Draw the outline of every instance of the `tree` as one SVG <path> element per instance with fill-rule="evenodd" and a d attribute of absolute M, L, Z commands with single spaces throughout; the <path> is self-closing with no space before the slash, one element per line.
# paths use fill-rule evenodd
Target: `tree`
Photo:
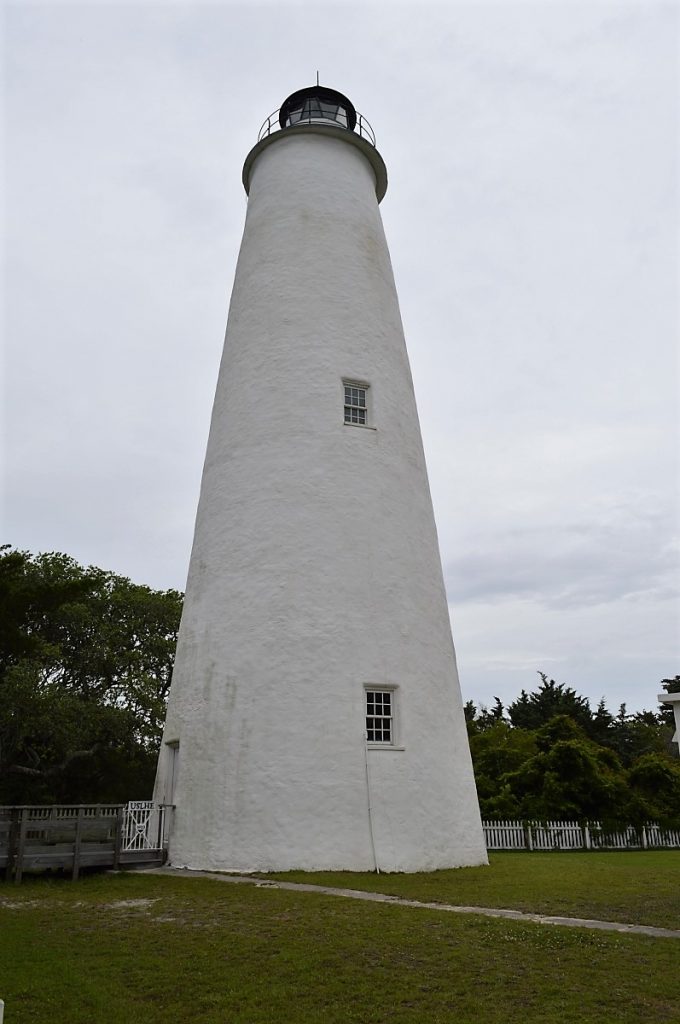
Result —
<path fill-rule="evenodd" d="M 597 742 L 605 744 L 610 733 L 614 722 L 614 718 L 607 708 L 603 697 L 598 704 L 596 711 L 593 715 L 589 731 L 590 736 Z"/>
<path fill-rule="evenodd" d="M 508 714 L 512 725 L 531 730 L 540 728 L 557 715 L 568 715 L 586 730 L 592 721 L 592 713 L 587 699 L 577 694 L 575 690 L 548 678 L 545 673 L 539 672 L 541 684 L 538 690 L 528 695 L 523 689 L 518 700 L 509 705 Z"/>
<path fill-rule="evenodd" d="M 513 817 L 518 813 L 519 807 L 516 797 L 504 781 L 511 773 L 517 770 L 537 752 L 535 735 L 525 730 L 514 728 L 506 721 L 498 721 L 493 725 L 469 738 L 481 811 L 484 817 Z"/>
<path fill-rule="evenodd" d="M 594 820 L 599 819 L 611 822 L 625 822 L 628 814 L 628 796 L 625 773 L 615 754 L 591 741 L 569 716 L 556 716 L 534 734 L 538 752 L 502 780 L 516 797 L 520 816 L 527 818 L 544 819 Z"/>
<path fill-rule="evenodd" d="M 464 713 L 468 729 L 468 734 L 471 735 L 492 727 L 499 722 L 505 721 L 504 710 L 504 706 L 498 697 L 494 697 L 494 708 L 488 709 L 482 704 L 478 713 L 473 701 L 467 701 L 464 707 Z"/>
<path fill-rule="evenodd" d="M 149 796 L 174 656 L 182 599 L 177 591 L 158 592 L 96 567 L 83 568 L 67 555 L 54 553 L 35 556 L 7 547 L 0 549 L 0 802 L 66 802 L 116 800 Z"/>
<path fill-rule="evenodd" d="M 476 719 L 477 715 L 477 710 L 472 700 L 468 700 L 464 705 L 464 716 L 469 736 L 477 731 Z"/>
<path fill-rule="evenodd" d="M 649 821 L 655 821 L 663 826 L 676 827 L 680 824 L 680 765 L 677 760 L 660 753 L 648 753 L 638 759 L 628 774 L 628 781 L 633 797 L 631 820 L 634 824 L 643 824 Z"/>
<path fill-rule="evenodd" d="M 631 715 L 627 714 L 626 705 L 622 704 L 607 733 L 601 741 L 616 752 L 626 767 L 630 767 L 640 757 L 649 753 L 661 753 L 667 749 L 667 733 L 659 716 L 653 712 L 645 711 Z"/>
<path fill-rule="evenodd" d="M 478 713 L 471 701 L 466 707 L 470 745 L 483 817 L 598 820 L 611 824 L 641 824 L 652 819 L 665 823 L 680 821 L 680 795 L 675 784 L 680 765 L 667 751 L 670 730 L 661 716 L 649 711 L 628 714 L 625 704 L 612 716 L 602 699 L 593 714 L 586 699 L 540 672 L 541 684 L 533 694 L 522 690 L 519 698 L 508 706 L 509 722 L 497 698 L 493 710 Z M 680 677 L 663 682 L 672 686 L 680 685 Z"/>

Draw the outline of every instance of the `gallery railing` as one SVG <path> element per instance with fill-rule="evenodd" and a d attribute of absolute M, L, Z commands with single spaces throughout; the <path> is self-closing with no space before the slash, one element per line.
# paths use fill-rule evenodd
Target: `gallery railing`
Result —
<path fill-rule="evenodd" d="M 279 119 L 280 109 L 277 109 L 265 120 L 258 134 L 258 142 L 275 132 L 284 131 L 289 127 L 294 127 L 307 124 L 328 124 L 358 135 L 374 147 L 376 146 L 375 134 L 370 124 L 364 116 L 357 112 L 356 117 L 356 124 L 353 130 L 340 122 L 329 117 L 323 117 L 313 113 L 307 115 L 299 116 L 294 123 L 285 128 L 281 127 Z"/>

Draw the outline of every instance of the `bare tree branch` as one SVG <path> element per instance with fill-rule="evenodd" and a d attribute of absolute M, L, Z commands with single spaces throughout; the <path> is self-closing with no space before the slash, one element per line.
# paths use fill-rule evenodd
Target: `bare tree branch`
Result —
<path fill-rule="evenodd" d="M 74 760 L 91 756 L 101 748 L 103 744 L 96 744 L 88 750 L 79 750 L 69 753 L 60 764 L 43 769 L 34 768 L 22 765 L 10 765 L 7 770 L 7 774 L 17 774 L 28 775 L 34 777 L 48 777 L 59 774 Z"/>

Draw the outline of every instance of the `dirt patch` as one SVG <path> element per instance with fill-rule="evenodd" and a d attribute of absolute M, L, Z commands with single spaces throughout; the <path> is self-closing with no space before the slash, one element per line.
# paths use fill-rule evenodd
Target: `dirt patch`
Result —
<path fill-rule="evenodd" d="M 154 904 L 159 901 L 160 897 L 155 898 L 144 898 L 121 900 L 111 902 L 100 905 L 101 909 L 122 910 L 135 909 L 144 910 L 148 909 Z"/>
<path fill-rule="evenodd" d="M 31 909 L 44 906 L 49 901 L 45 900 L 29 900 L 17 901 L 0 898 L 0 909 L 14 910 Z"/>

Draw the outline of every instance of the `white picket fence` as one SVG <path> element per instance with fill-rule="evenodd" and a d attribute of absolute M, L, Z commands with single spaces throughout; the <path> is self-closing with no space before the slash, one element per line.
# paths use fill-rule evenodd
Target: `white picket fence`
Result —
<path fill-rule="evenodd" d="M 680 830 L 662 829 L 659 825 L 650 823 L 638 830 L 631 826 L 619 831 L 605 831 L 600 823 L 592 822 L 584 825 L 571 821 L 529 822 L 517 821 L 482 821 L 487 850 L 527 850 L 531 851 L 574 850 L 680 848 Z"/>

